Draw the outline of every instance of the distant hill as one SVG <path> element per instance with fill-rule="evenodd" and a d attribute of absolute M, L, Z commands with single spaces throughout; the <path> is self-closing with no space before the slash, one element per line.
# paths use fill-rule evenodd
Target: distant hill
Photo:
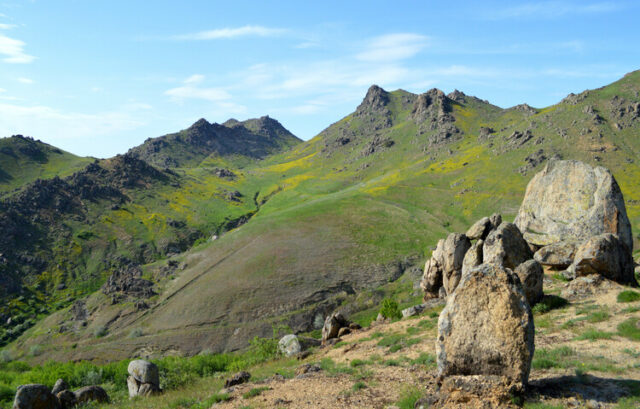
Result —
<path fill-rule="evenodd" d="M 222 156 L 239 155 L 254 158 L 261 158 L 297 144 L 302 141 L 292 134 L 276 120 L 266 116 L 256 119 L 251 119 L 241 122 L 231 119 L 221 125 L 216 123 L 209 123 L 204 119 L 200 119 L 188 128 L 179 132 L 147 140 L 141 145 L 132 149 L 128 152 L 135 155 L 153 165 L 160 167 L 175 167 L 196 166 L 211 154 Z"/>
<path fill-rule="evenodd" d="M 46 179 L 56 176 L 65 177 L 81 169 L 94 160 L 91 158 L 79 157 L 47 144 L 29 137 L 25 137 L 21 135 L 0 139 L 0 196 L 8 191 L 18 188 L 39 178 Z"/>
<path fill-rule="evenodd" d="M 148 161 L 164 169 L 141 185 L 119 185 L 120 197 L 100 197 L 82 202 L 84 212 L 47 219 L 46 238 L 14 258 L 9 272 L 21 272 L 36 255 L 44 263 L 18 278 L 0 314 L 4 326 L 3 338 L 19 355 L 35 345 L 46 346 L 41 356 L 32 359 L 113 359 L 129 356 L 185 354 L 243 348 L 254 335 L 271 335 L 271 327 L 285 324 L 300 332 L 316 330 L 326 313 L 339 306 L 351 314 L 372 314 L 382 296 L 391 296 L 406 306 L 422 296 L 412 287 L 437 240 L 451 231 L 462 231 L 479 218 L 499 211 L 508 222 L 514 218 L 529 180 L 547 161 L 555 158 L 576 159 L 611 169 L 625 197 L 629 219 L 636 230 L 640 229 L 640 138 L 640 72 L 636 71 L 605 87 L 568 96 L 556 105 L 539 109 L 523 104 L 506 110 L 458 91 L 446 95 L 436 88 L 419 95 L 400 90 L 390 92 L 373 85 L 355 111 L 330 126 L 310 141 L 298 143 L 293 139 L 282 149 L 233 150 L 230 136 L 239 133 L 252 140 L 269 140 L 258 135 L 254 124 L 231 121 L 219 126 L 201 120 L 185 131 L 152 140 L 132 150 L 127 160 Z M 235 154 L 254 159 L 237 166 Z M 35 223 L 34 232 L 42 231 L 44 223 Z M 30 221 L 15 205 L 12 211 Z M 0 218 L 15 214 L 5 209 Z M 145 336 L 129 338 L 134 331 Z"/>

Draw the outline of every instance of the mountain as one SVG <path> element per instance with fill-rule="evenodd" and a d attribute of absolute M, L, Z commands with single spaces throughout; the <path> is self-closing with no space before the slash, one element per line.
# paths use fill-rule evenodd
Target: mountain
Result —
<path fill-rule="evenodd" d="M 238 155 L 253 158 L 261 158 L 293 146 L 302 141 L 285 129 L 278 121 L 267 116 L 256 119 L 250 119 L 242 122 L 232 119 L 221 125 L 216 123 L 210 123 L 204 119 L 200 119 L 188 128 L 179 132 L 147 140 L 141 145 L 131 149 L 129 153 L 138 157 L 155 166 L 162 167 L 191 167 L 196 166 L 210 155 L 214 154 L 220 156 Z"/>
<path fill-rule="evenodd" d="M 316 331 L 325 315 L 339 305 L 354 317 L 375 314 L 379 299 L 391 295 L 402 304 L 416 303 L 422 294 L 413 287 L 435 242 L 450 231 L 463 231 L 478 218 L 499 211 L 507 221 L 515 216 L 529 178 L 552 158 L 576 159 L 610 168 L 622 189 L 632 227 L 640 228 L 640 191 L 637 187 L 640 119 L 640 72 L 636 71 L 605 87 L 569 96 L 558 104 L 540 109 L 523 104 L 506 110 L 458 91 L 446 95 L 437 89 L 418 95 L 401 90 L 389 92 L 373 85 L 355 111 L 327 128 L 311 140 L 240 165 L 223 150 L 199 152 L 175 133 L 165 153 L 176 143 L 177 168 L 160 172 L 168 179 L 149 182 L 145 188 L 124 189 L 127 199 L 116 207 L 89 206 L 92 223 L 69 223 L 69 238 L 63 247 L 51 250 L 61 268 L 41 274 L 25 288 L 36 295 L 19 302 L 8 316 L 25 316 L 31 305 L 59 304 L 52 315 L 44 316 L 9 347 L 24 352 L 39 344 L 44 354 L 32 359 L 87 359 L 110 360 L 128 356 L 151 356 L 241 349 L 253 335 L 270 335 L 272 326 L 287 325 L 296 331 Z M 80 258 L 94 270 L 93 286 L 81 291 L 60 278 L 68 269 L 63 262 Z M 195 245 L 165 246 L 175 235 L 194 228 Z M 235 121 L 223 125 L 199 124 L 204 128 L 234 127 Z M 38 292 L 38 281 L 54 289 L 49 292 Z M 132 149 L 132 158 L 154 161 Z M 113 259 L 108 266 L 98 260 Z M 68 289 L 56 290 L 61 282 Z M 77 269 L 76 279 L 85 274 Z"/>
<path fill-rule="evenodd" d="M 39 178 L 46 179 L 56 176 L 65 177 L 81 169 L 94 159 L 79 157 L 47 144 L 29 137 L 25 137 L 21 135 L 15 135 L 11 137 L 0 139 L 0 195 L 34 181 Z"/>

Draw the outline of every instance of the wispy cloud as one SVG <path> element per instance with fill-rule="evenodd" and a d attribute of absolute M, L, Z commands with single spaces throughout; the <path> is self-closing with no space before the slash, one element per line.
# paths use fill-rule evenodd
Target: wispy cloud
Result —
<path fill-rule="evenodd" d="M 364 61 L 374 62 L 383 61 L 396 61 L 406 59 L 418 54 L 421 50 L 427 46 L 429 38 L 420 34 L 408 33 L 395 33 L 377 37 L 373 39 L 365 50 L 357 55 L 357 59 Z"/>
<path fill-rule="evenodd" d="M 6 30 L 11 29 L 15 27 L 15 25 L 11 24 L 0 23 L 0 30 Z"/>
<path fill-rule="evenodd" d="M 184 80 L 182 86 L 169 89 L 170 90 L 165 91 L 165 95 L 181 100 L 188 99 L 199 99 L 211 101 L 221 101 L 228 100 L 232 97 L 227 91 L 221 88 L 215 88 L 199 87 L 198 84 L 202 83 L 205 78 L 203 75 L 195 74 Z"/>
<path fill-rule="evenodd" d="M 261 26 L 246 25 L 241 27 L 231 28 L 225 28 L 208 30 L 192 33 L 177 35 L 171 38 L 175 40 L 205 40 L 228 39 L 251 36 L 264 37 L 278 36 L 286 32 L 286 29 L 272 28 Z"/>
<path fill-rule="evenodd" d="M 11 38 L 4 35 L 0 34 L 0 55 L 6 56 L 1 60 L 7 63 L 28 63 L 32 62 L 36 58 L 32 56 L 25 53 L 24 48 L 26 44 L 23 41 Z"/>
<path fill-rule="evenodd" d="M 34 82 L 35 81 L 29 78 L 24 77 L 20 77 L 16 79 L 18 80 L 17 81 L 24 84 L 33 84 Z"/>
<path fill-rule="evenodd" d="M 526 3 L 500 10 L 494 10 L 488 11 L 483 15 L 489 19 L 532 18 L 555 18 L 567 15 L 586 14 L 595 14 L 616 11 L 622 8 L 622 5 L 611 2 L 597 2 L 593 3 L 581 2 L 553 1 L 542 1 L 540 2 L 534 2 Z"/>

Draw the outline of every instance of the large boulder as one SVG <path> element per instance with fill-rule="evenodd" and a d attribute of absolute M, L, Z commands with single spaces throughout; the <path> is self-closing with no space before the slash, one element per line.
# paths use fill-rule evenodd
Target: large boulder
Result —
<path fill-rule="evenodd" d="M 129 395 L 132 398 L 138 396 L 143 396 L 145 397 L 161 393 L 162 392 L 158 385 L 150 383 L 142 383 L 132 376 L 127 377 L 127 383 Z"/>
<path fill-rule="evenodd" d="M 325 344 L 328 340 L 333 338 L 337 338 L 339 333 L 340 329 L 344 327 L 349 327 L 349 321 L 339 312 L 334 312 L 326 318 L 322 331 L 322 343 Z"/>
<path fill-rule="evenodd" d="M 102 387 L 93 385 L 94 386 L 87 386 L 74 391 L 76 398 L 78 404 L 82 404 L 93 401 L 101 403 L 105 403 L 109 402 L 109 397 L 106 391 Z"/>
<path fill-rule="evenodd" d="M 628 284 L 637 285 L 634 275 L 634 262 L 632 256 L 627 247 L 617 236 L 609 233 L 605 233 L 591 238 L 581 245 L 576 251 L 573 264 L 567 269 L 576 277 L 584 276 L 592 274 L 598 274 L 606 278 L 622 284 Z"/>
<path fill-rule="evenodd" d="M 423 277 L 420 283 L 421 288 L 425 294 L 425 300 L 439 297 L 439 292 L 443 284 L 443 277 L 442 277 L 444 262 L 443 260 L 444 256 L 444 238 L 438 241 L 436 248 L 432 253 L 432 257 L 426 262 Z"/>
<path fill-rule="evenodd" d="M 564 269 L 572 264 L 577 246 L 576 242 L 562 241 L 555 243 L 540 248 L 534 255 L 534 259 L 542 265 L 551 267 L 557 269 Z"/>
<path fill-rule="evenodd" d="M 287 357 L 296 356 L 302 352 L 302 347 L 297 336 L 294 334 L 288 334 L 281 338 L 278 344 L 278 348 L 280 353 Z"/>
<path fill-rule="evenodd" d="M 470 240 L 480 239 L 484 240 L 493 229 L 497 228 L 502 222 L 502 216 L 498 214 L 494 214 L 490 217 L 484 217 L 476 222 L 470 227 L 466 233 L 466 235 Z"/>
<path fill-rule="evenodd" d="M 631 226 L 627 216 L 623 196 L 617 183 L 610 171 L 602 167 L 594 167 L 578 161 L 550 161 L 542 171 L 536 174 L 529 183 L 515 222 L 527 241 L 536 245 L 544 246 L 561 241 L 581 241 L 587 238 L 605 233 L 616 234 L 629 250 L 633 249 Z"/>
<path fill-rule="evenodd" d="M 145 360 L 134 360 L 129 363 L 128 368 L 128 373 L 140 383 L 146 383 L 153 384 L 157 386 L 159 385 L 159 371 L 157 365 Z"/>
<path fill-rule="evenodd" d="M 75 393 L 69 390 L 65 390 L 59 391 L 56 395 L 58 400 L 60 404 L 61 409 L 70 409 L 76 406 L 78 402 Z"/>
<path fill-rule="evenodd" d="M 455 375 L 476 375 L 499 376 L 511 383 L 523 386 L 527 383 L 534 351 L 534 325 L 532 313 L 517 275 L 510 270 L 494 264 L 483 264 L 464 274 L 456 290 L 448 297 L 446 306 L 441 313 L 438 322 L 438 335 L 436 346 L 438 372 L 440 379 Z"/>
<path fill-rule="evenodd" d="M 516 225 L 512 223 L 502 223 L 498 228 L 492 231 L 487 237 L 484 243 L 483 250 L 483 259 L 484 263 L 496 264 L 512 270 L 525 261 L 531 259 L 533 255 L 527 243 Z"/>
<path fill-rule="evenodd" d="M 26 384 L 18 387 L 13 404 L 13 409 L 60 409 L 60 404 L 57 398 L 51 392 L 47 386 L 39 384 Z"/>
<path fill-rule="evenodd" d="M 521 282 L 526 297 L 531 307 L 543 298 L 543 288 L 544 272 L 542 266 L 535 260 L 527 260 L 519 265 L 514 271 L 518 276 Z"/>
<path fill-rule="evenodd" d="M 462 270 L 462 274 L 482 264 L 483 264 L 483 248 L 484 242 L 481 238 L 475 242 L 467 252 L 463 260 Z"/>
<path fill-rule="evenodd" d="M 443 251 L 443 286 L 447 295 L 451 294 L 455 289 L 459 283 L 462 271 L 462 266 L 465 255 L 471 246 L 471 242 L 466 235 L 457 233 L 451 233 L 444 242 Z"/>

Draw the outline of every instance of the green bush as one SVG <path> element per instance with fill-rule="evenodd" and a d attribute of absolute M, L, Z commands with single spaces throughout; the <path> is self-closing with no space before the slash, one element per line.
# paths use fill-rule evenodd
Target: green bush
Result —
<path fill-rule="evenodd" d="M 622 303 L 640 301 L 640 293 L 633 291 L 629 290 L 625 290 L 618 294 L 617 298 L 617 302 Z"/>
<path fill-rule="evenodd" d="M 637 325 L 639 318 L 631 318 L 626 320 L 619 324 L 617 328 L 620 335 L 626 338 L 636 341 L 640 341 L 640 329 Z"/>
<path fill-rule="evenodd" d="M 562 308 L 568 305 L 568 301 L 561 297 L 554 295 L 544 295 L 543 299 L 531 309 L 533 313 L 542 314 L 546 313 L 552 310 Z"/>
<path fill-rule="evenodd" d="M 398 319 L 402 318 L 402 314 L 396 301 L 392 299 L 387 298 L 382 301 L 381 306 L 379 313 L 385 318 L 392 319 Z"/>

